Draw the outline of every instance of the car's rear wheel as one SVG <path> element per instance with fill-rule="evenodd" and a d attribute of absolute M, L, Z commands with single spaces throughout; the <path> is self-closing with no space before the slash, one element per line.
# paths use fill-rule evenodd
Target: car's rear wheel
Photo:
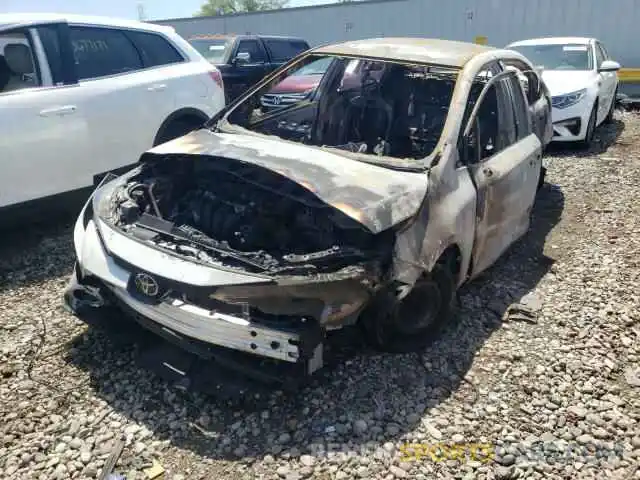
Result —
<path fill-rule="evenodd" d="M 587 128 L 584 139 L 580 142 L 582 147 L 587 148 L 591 145 L 594 137 L 596 127 L 597 113 L 597 102 L 593 107 L 588 121 Z"/>
<path fill-rule="evenodd" d="M 537 189 L 538 191 L 541 190 L 544 185 L 545 182 L 546 172 L 547 169 L 543 166 L 542 165 L 539 174 Z"/>
<path fill-rule="evenodd" d="M 154 146 L 162 144 L 177 138 L 181 137 L 198 128 L 201 127 L 204 122 L 194 117 L 188 117 L 184 118 L 180 118 L 172 121 L 157 138 Z"/>
<path fill-rule="evenodd" d="M 402 300 L 397 300 L 395 291 L 388 289 L 377 295 L 363 313 L 361 324 L 368 342 L 377 349 L 393 353 L 403 353 L 419 351 L 425 348 L 449 322 L 453 315 L 456 284 L 451 258 L 447 257 L 438 263 L 429 274 L 418 280 L 409 293 Z"/>

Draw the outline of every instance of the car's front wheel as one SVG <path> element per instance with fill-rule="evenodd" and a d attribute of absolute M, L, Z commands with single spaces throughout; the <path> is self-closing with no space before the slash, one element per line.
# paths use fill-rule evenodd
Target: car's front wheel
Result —
<path fill-rule="evenodd" d="M 614 119 L 615 108 L 617 95 L 617 89 L 616 87 L 611 103 L 607 116 L 605 119 L 605 123 L 612 123 Z"/>
<path fill-rule="evenodd" d="M 361 323 L 367 339 L 371 345 L 380 350 L 393 353 L 403 353 L 419 351 L 425 348 L 437 335 L 453 316 L 456 284 L 450 259 L 438 263 L 430 272 L 416 282 L 411 291 L 401 300 L 397 300 L 397 292 L 390 289 L 380 293 L 375 297 L 363 314 Z"/>
<path fill-rule="evenodd" d="M 587 148 L 591 145 L 594 137 L 596 127 L 597 113 L 597 102 L 593 107 L 589 118 L 586 131 L 584 139 L 580 142 L 582 147 Z"/>

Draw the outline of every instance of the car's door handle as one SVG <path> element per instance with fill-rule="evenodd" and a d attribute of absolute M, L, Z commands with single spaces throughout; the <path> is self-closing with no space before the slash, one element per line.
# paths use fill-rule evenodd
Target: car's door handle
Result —
<path fill-rule="evenodd" d="M 50 116 L 61 116 L 71 114 L 76 112 L 77 107 L 73 105 L 65 105 L 67 106 L 53 107 L 55 108 L 45 109 L 40 111 L 40 115 L 45 117 Z"/>
<path fill-rule="evenodd" d="M 156 85 L 149 86 L 147 90 L 151 92 L 157 91 L 161 91 L 166 89 L 166 84 L 154 84 Z"/>

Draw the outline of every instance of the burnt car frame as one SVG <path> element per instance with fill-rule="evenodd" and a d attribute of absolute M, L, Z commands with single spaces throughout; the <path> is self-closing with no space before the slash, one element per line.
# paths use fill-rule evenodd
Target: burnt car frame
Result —
<path fill-rule="evenodd" d="M 68 310 L 85 320 L 103 306 L 114 305 L 129 312 L 140 323 L 193 354 L 205 358 L 228 353 L 261 363 L 253 372 L 266 371 L 264 360 L 308 375 L 323 365 L 323 344 L 328 331 L 357 323 L 370 342 L 383 350 L 397 352 L 420 349 L 451 317 L 455 290 L 487 269 L 506 249 L 529 229 L 530 214 L 543 173 L 542 152 L 551 137 L 550 98 L 529 60 L 516 52 L 465 43 L 424 39 L 385 39 L 355 41 L 316 48 L 301 54 L 235 100 L 201 129 L 147 151 L 133 171 L 105 181 L 96 189 L 77 220 L 73 236 L 77 262 L 64 297 Z M 259 99 L 291 72 L 325 55 L 336 58 L 309 99 L 274 112 L 261 112 Z M 352 62 L 365 62 L 370 70 L 383 73 L 363 78 L 358 86 L 341 89 L 340 81 Z"/>

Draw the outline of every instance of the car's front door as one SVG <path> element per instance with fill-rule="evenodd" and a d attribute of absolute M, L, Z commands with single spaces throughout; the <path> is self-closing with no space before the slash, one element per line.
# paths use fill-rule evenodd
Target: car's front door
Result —
<path fill-rule="evenodd" d="M 231 98 L 234 99 L 243 93 L 250 87 L 259 81 L 266 75 L 268 68 L 268 58 L 261 42 L 257 39 L 242 39 L 238 43 L 232 56 L 232 65 L 231 74 L 229 80 L 231 84 L 230 89 Z"/>
<path fill-rule="evenodd" d="M 68 76 L 69 53 L 65 47 L 61 24 L 50 24 L 32 28 L 0 31 L 0 111 L 0 207 L 6 207 L 78 189 L 85 186 L 83 176 L 78 174 L 78 165 L 90 159 L 87 141 L 87 125 L 78 108 L 78 86 Z"/>
<path fill-rule="evenodd" d="M 515 72 L 496 73 L 485 87 L 478 108 L 470 117 L 470 126 L 467 136 L 462 138 L 467 166 L 477 191 L 476 232 L 472 256 L 472 273 L 474 277 L 491 265 L 513 242 L 525 233 L 529 225 L 530 212 L 534 202 L 541 165 L 541 142 L 534 133 L 523 92 Z"/>

